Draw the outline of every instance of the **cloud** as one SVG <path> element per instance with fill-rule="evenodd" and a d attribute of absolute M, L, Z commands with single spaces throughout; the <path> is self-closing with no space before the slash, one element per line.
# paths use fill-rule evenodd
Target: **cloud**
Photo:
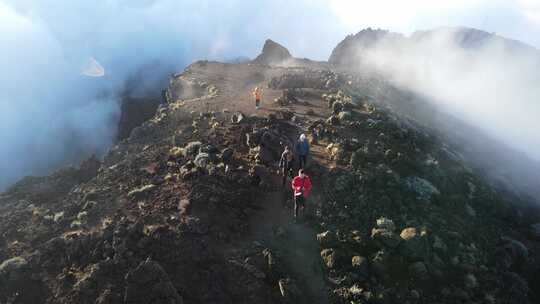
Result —
<path fill-rule="evenodd" d="M 537 24 L 540 24 L 540 1 L 534 0 L 517 0 L 517 2 L 521 10 L 526 17 L 531 21 Z"/>
<path fill-rule="evenodd" d="M 443 26 L 464 26 L 477 28 L 490 32 L 495 32 L 508 37 L 521 40 L 535 46 L 540 47 L 540 17 L 540 2 L 536 0 L 431 0 L 412 0 L 408 1 L 390 0 L 371 1 L 363 0 L 326 0 L 329 7 L 333 12 L 340 23 L 350 31 L 355 32 L 365 27 L 380 28 L 405 33 L 411 33 L 417 30 L 426 29 Z"/>
<path fill-rule="evenodd" d="M 387 0 L 374 1 L 360 0 L 328 0 L 330 8 L 335 12 L 339 19 L 349 27 L 356 28 L 362 28 L 368 26 L 396 30 L 406 31 L 415 30 L 410 28 L 416 19 L 425 15 L 432 15 L 441 17 L 445 17 L 459 10 L 464 11 L 486 4 L 487 0 L 448 0 L 444 1 L 416 0 L 405 1 Z"/>
<path fill-rule="evenodd" d="M 118 98 L 125 88 L 127 79 L 137 79 L 137 85 L 133 88 L 137 94 L 165 88 L 169 73 L 180 71 L 188 64 L 197 59 L 222 59 L 256 55 L 268 37 L 286 44 L 297 56 L 308 56 L 322 59 L 327 57 L 333 46 L 344 34 L 334 25 L 334 16 L 326 10 L 323 2 L 305 0 L 292 2 L 283 0 L 254 2 L 206 0 L 197 1 L 155 0 L 108 0 L 104 1 L 36 0 L 0 0 L 0 136 L 0 169 L 0 189 L 24 175 L 33 174 L 44 174 L 62 165 L 75 163 L 90 153 L 103 153 L 114 141 L 119 110 Z M 153 71 L 140 78 L 142 68 Z M 323 39 L 315 50 L 312 43 L 318 39 Z"/>
<path fill-rule="evenodd" d="M 457 29 L 438 30 L 435 35 L 412 39 L 399 48 L 393 43 L 383 40 L 379 44 L 362 54 L 365 64 L 371 68 L 382 72 L 388 79 L 401 86 L 431 98 L 432 102 L 439 108 L 450 112 L 473 125 L 482 129 L 515 149 L 523 151 L 536 160 L 540 160 L 540 138 L 537 133 L 540 128 L 540 102 L 540 88 L 537 84 L 540 80 L 540 51 L 514 45 L 497 38 L 492 38 L 471 50 L 456 44 Z"/>

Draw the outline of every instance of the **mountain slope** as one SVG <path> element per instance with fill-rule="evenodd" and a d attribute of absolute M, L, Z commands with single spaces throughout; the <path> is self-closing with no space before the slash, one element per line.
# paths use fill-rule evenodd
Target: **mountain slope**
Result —
<path fill-rule="evenodd" d="M 170 79 L 166 105 L 160 107 L 153 117 L 112 148 L 102 161 L 92 159 L 79 168 L 67 168 L 47 177 L 24 179 L 0 195 L 0 302 L 25 303 L 401 303 L 534 303 L 538 298 L 538 235 L 516 213 L 520 200 L 492 187 L 480 173 L 466 164 L 452 142 L 399 109 L 391 108 L 393 102 L 407 100 L 412 107 L 418 99 L 377 77 L 368 78 L 332 69 L 327 64 L 295 59 L 285 66 L 250 63 L 232 64 L 198 61 Z M 292 145 L 302 132 L 311 139 L 311 156 L 306 169 L 315 186 L 307 205 L 305 223 L 292 223 L 290 189 L 281 187 L 281 178 L 274 173 L 284 144 Z M 256 111 L 251 93 L 254 86 L 264 87 L 263 107 Z"/>

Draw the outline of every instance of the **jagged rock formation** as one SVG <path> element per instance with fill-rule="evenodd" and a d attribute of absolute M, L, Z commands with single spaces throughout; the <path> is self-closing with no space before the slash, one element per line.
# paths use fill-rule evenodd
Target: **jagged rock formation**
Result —
<path fill-rule="evenodd" d="M 380 29 L 374 30 L 370 28 L 361 31 L 354 35 L 349 35 L 334 48 L 329 58 L 328 62 L 334 66 L 348 69 L 358 69 L 366 68 L 365 59 L 365 53 L 378 47 L 382 47 L 388 49 L 400 50 L 406 52 L 416 44 L 426 41 L 442 41 L 461 48 L 469 50 L 476 50 L 489 45 L 496 45 L 499 51 L 509 52 L 509 54 L 531 56 L 539 57 L 538 62 L 540 62 L 540 56 L 538 50 L 521 42 L 501 37 L 491 33 L 475 29 L 462 27 L 443 27 L 432 30 L 418 31 L 413 33 L 410 37 Z"/>
<path fill-rule="evenodd" d="M 109 151 L 103 160 L 91 159 L 79 168 L 64 169 L 48 177 L 27 177 L 0 195 L 0 302 L 25 303 L 536 303 L 540 289 L 539 230 L 540 217 L 531 212 L 526 222 L 519 215 L 520 199 L 494 187 L 474 168 L 469 167 L 451 141 L 405 114 L 404 109 L 391 107 L 392 101 L 411 106 L 416 97 L 377 78 L 358 77 L 304 60 L 304 69 L 275 67 L 264 64 L 230 64 L 202 61 L 190 65 L 183 73 L 173 76 L 166 94 L 168 102 Z M 282 146 L 292 145 L 300 133 L 309 134 L 312 156 L 306 169 L 315 186 L 307 204 L 306 223 L 291 224 L 291 192 L 281 186 L 281 178 L 275 174 Z M 254 85 L 266 87 L 262 110 L 255 109 L 249 92 Z M 271 101 L 291 94 L 295 101 L 283 106 Z M 280 50 L 273 59 L 291 55 Z"/>
<path fill-rule="evenodd" d="M 517 52 L 521 54 L 528 53 L 526 54 L 538 56 L 538 50 L 535 48 L 519 41 L 501 37 L 495 34 L 472 28 L 460 27 L 443 27 L 432 30 L 416 31 L 411 35 L 410 40 L 417 42 L 430 39 L 437 39 L 437 37 L 446 36 L 452 37 L 452 42 L 456 45 L 464 49 L 473 50 L 482 48 L 484 46 L 491 44 L 497 44 L 501 51 L 512 53 Z"/>
<path fill-rule="evenodd" d="M 261 53 L 258 57 L 253 60 L 253 62 L 258 64 L 275 65 L 281 64 L 285 61 L 292 59 L 292 56 L 286 48 L 270 39 L 266 40 Z"/>
<path fill-rule="evenodd" d="M 379 43 L 388 42 L 396 43 L 397 44 L 405 40 L 403 35 L 379 29 L 375 30 L 368 28 L 354 35 L 349 35 L 335 47 L 330 56 L 328 62 L 333 65 L 338 66 L 354 68 L 361 66 L 363 57 L 363 51 L 373 47 Z"/>

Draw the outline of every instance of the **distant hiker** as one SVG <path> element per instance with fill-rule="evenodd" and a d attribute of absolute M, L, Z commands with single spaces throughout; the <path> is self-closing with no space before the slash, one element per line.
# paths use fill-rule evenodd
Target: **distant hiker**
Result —
<path fill-rule="evenodd" d="M 299 164 L 299 168 L 304 168 L 306 164 L 307 157 L 309 153 L 309 143 L 305 134 L 301 134 L 296 144 L 296 153 L 298 156 Z"/>
<path fill-rule="evenodd" d="M 311 142 L 313 145 L 317 145 L 318 144 L 319 134 L 319 130 L 318 125 L 317 127 L 312 129 L 311 132 L 311 138 L 312 136 Z"/>
<path fill-rule="evenodd" d="M 262 100 L 262 88 L 258 87 L 255 87 L 254 92 L 253 90 L 253 95 L 255 99 L 256 110 L 257 109 L 259 109 L 261 100 Z"/>
<path fill-rule="evenodd" d="M 251 186 L 259 187 L 257 186 L 259 186 L 261 182 L 261 178 L 260 177 L 256 172 L 255 168 L 251 168 L 249 171 L 250 182 Z"/>
<path fill-rule="evenodd" d="M 294 160 L 294 156 L 292 151 L 290 150 L 289 146 L 285 146 L 284 152 L 282 153 L 281 158 L 279 163 L 280 173 L 281 175 L 282 173 L 282 185 L 285 186 L 286 182 L 288 176 L 293 174 L 292 173 Z"/>
<path fill-rule="evenodd" d="M 311 182 L 310 177 L 305 174 L 303 169 L 300 169 L 298 176 L 295 177 L 292 182 L 292 186 L 294 198 L 294 218 L 297 219 L 298 215 L 298 210 L 301 209 L 303 210 L 305 207 L 305 201 L 309 196 L 312 186 Z"/>

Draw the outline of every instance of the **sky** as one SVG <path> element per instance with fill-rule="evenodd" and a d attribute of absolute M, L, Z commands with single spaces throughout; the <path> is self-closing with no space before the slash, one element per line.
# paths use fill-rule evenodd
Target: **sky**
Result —
<path fill-rule="evenodd" d="M 478 28 L 540 47 L 540 0 L 465 0 L 441 1 L 411 0 L 407 1 L 317 0 L 268 0 L 251 1 L 186 0 L 0 0 L 0 173 L 0 190 L 23 176 L 45 174 L 63 165 L 76 163 L 83 157 L 92 153 L 103 154 L 114 141 L 119 111 L 119 99 L 128 78 L 150 64 L 155 67 L 151 73 L 161 75 L 179 71 L 196 59 L 231 59 L 242 56 L 255 57 L 268 37 L 288 47 L 295 56 L 323 60 L 328 58 L 334 46 L 346 36 L 367 27 L 387 29 L 408 34 L 414 31 L 442 26 L 466 26 Z M 144 77 L 138 88 L 161 88 L 166 84 L 156 81 L 164 77 Z"/>

